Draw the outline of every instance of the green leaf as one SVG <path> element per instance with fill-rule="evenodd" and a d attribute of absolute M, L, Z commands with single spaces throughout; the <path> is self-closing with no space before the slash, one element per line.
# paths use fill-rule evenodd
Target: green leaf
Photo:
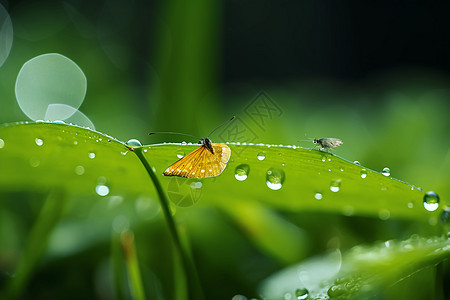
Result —
<path fill-rule="evenodd" d="M 256 201 L 272 207 L 290 211 L 311 211 L 332 212 L 347 215 L 370 216 L 384 219 L 393 218 L 413 219 L 436 223 L 439 210 L 430 212 L 423 208 L 424 192 L 406 183 L 365 168 L 327 152 L 290 146 L 264 145 L 243 145 L 229 144 L 232 152 L 231 158 L 224 172 L 216 178 L 196 179 L 189 179 L 188 183 L 193 181 L 201 183 L 199 204 L 211 204 L 225 206 L 241 201 Z M 0 162 L 2 169 L 0 176 L 0 189 L 5 190 L 21 190 L 28 189 L 45 191 L 53 187 L 63 187 L 72 195 L 95 195 L 97 185 L 107 185 L 109 195 L 120 195 L 124 197 L 146 194 L 155 196 L 155 191 L 137 157 L 127 148 L 126 144 L 99 132 L 65 124 L 45 123 L 8 125 L 0 128 L 0 137 L 3 141 L 3 146 L 0 150 Z M 165 177 L 161 175 L 166 168 L 178 159 L 177 154 L 185 155 L 195 149 L 199 145 L 179 144 L 157 144 L 143 147 L 144 155 L 156 172 L 163 186 L 168 187 L 174 181 L 174 177 Z M 247 179 L 243 181 L 236 180 L 235 174 L 242 171 L 242 165 L 248 169 Z M 273 185 L 280 190 L 274 190 L 269 187 L 267 181 L 273 181 Z"/>
<path fill-rule="evenodd" d="M 182 155 L 186 155 L 199 146 L 194 144 L 160 144 L 138 147 L 132 147 L 105 134 L 84 128 L 67 124 L 42 122 L 30 124 L 11 124 L 0 127 L 0 193 L 28 192 L 45 194 L 54 190 L 63 191 L 68 200 L 77 203 L 82 199 L 105 199 L 127 201 L 144 196 L 148 199 L 158 199 L 154 181 L 149 180 L 147 171 L 154 170 L 156 182 L 161 184 L 160 194 L 166 192 L 178 219 L 184 216 L 202 216 L 189 219 L 189 228 L 204 228 L 205 220 L 200 212 L 202 207 L 218 207 L 236 222 L 259 250 L 284 265 L 300 261 L 308 255 L 310 244 L 308 234 L 280 215 L 280 211 L 332 213 L 350 216 L 366 216 L 382 219 L 402 219 L 435 225 L 442 210 L 428 211 L 423 206 L 425 193 L 420 189 L 327 152 L 293 146 L 254 144 L 229 144 L 232 154 L 225 171 L 219 177 L 200 179 L 188 179 L 162 176 L 162 172 Z M 99 241 L 99 236 L 109 237 L 108 228 L 96 228 L 95 224 L 102 215 L 103 206 L 97 206 L 95 217 L 89 218 L 90 222 L 65 222 L 59 226 L 64 237 L 72 225 L 77 226 L 78 236 L 71 235 L 70 242 L 74 245 L 74 240 L 92 243 Z M 411 252 L 410 260 L 405 261 L 404 265 L 414 262 L 422 263 L 421 256 Z M 333 263 L 322 262 L 322 269 L 333 269 Z M 348 273 L 357 276 L 360 269 L 349 269 Z M 426 252 L 419 252 L 427 256 L 429 248 L 418 247 Z M 383 285 L 378 280 L 374 286 Z M 395 275 L 396 280 L 404 275 Z M 395 251 L 393 255 L 397 256 L 400 251 Z M 449 255 L 446 249 L 442 255 Z M 96 230 L 103 231 L 102 236 Z M 370 248 L 368 253 L 376 249 Z"/>
<path fill-rule="evenodd" d="M 392 240 L 370 246 L 356 246 L 342 256 L 339 250 L 323 256 L 314 257 L 304 262 L 287 268 L 274 274 L 262 282 L 259 290 L 263 299 L 287 299 L 287 295 L 292 299 L 300 291 L 308 293 L 308 299 L 353 299 L 366 299 L 379 297 L 383 299 L 390 293 L 390 289 L 394 289 L 405 280 L 411 280 L 414 275 L 427 268 L 432 268 L 446 259 L 450 256 L 450 241 L 447 237 L 421 238 L 416 235 L 405 241 Z M 435 286 L 430 282 L 421 282 L 423 295 L 415 295 L 416 298 L 439 299 L 438 295 L 430 295 L 435 292 Z M 396 294 L 395 299 L 410 299 L 404 291 Z M 402 293 L 406 297 L 399 297 Z M 413 289 L 416 294 L 417 289 Z"/>

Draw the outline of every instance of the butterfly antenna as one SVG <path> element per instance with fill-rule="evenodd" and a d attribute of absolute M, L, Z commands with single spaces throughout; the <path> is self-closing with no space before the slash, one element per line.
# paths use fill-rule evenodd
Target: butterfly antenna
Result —
<path fill-rule="evenodd" d="M 208 137 L 218 129 L 231 121 L 237 117 L 235 116 L 234 116 L 228 120 L 217 127 L 206 137 Z"/>
<path fill-rule="evenodd" d="M 199 138 L 199 137 L 188 134 L 181 133 L 175 132 L 152 132 L 147 135 L 160 134 L 167 134 L 180 135 L 187 136 L 195 138 L 199 140 L 202 140 L 202 138 Z"/>

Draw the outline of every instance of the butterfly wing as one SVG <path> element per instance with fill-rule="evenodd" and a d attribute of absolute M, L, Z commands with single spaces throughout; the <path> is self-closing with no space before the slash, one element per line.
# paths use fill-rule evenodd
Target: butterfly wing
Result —
<path fill-rule="evenodd" d="M 176 162 L 165 170 L 163 174 L 166 176 L 179 176 L 189 178 L 201 178 L 219 176 L 225 168 L 231 154 L 230 148 L 224 144 L 212 144 L 214 155 L 207 149 L 205 145 L 202 145 L 187 155 Z"/>

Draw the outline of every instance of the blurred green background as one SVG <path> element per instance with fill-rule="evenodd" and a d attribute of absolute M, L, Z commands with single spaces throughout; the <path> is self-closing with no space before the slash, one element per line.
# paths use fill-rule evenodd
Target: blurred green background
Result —
<path fill-rule="evenodd" d="M 167 141 L 181 142 L 186 138 L 174 136 L 147 136 L 150 131 L 178 131 L 202 137 L 234 114 L 250 129 L 252 142 L 312 147 L 312 143 L 304 140 L 326 137 L 342 138 L 344 144 L 333 152 L 351 161 L 358 160 L 363 166 L 379 171 L 389 166 L 392 176 L 440 195 L 442 205 L 449 205 L 450 155 L 449 81 L 450 25 L 447 15 L 449 3 L 428 3 L 416 1 L 410 3 L 335 1 L 171 1 L 12 1 L 0 0 L 11 19 L 13 28 L 12 48 L 7 56 L 7 35 L 0 31 L 1 57 L 6 59 L 0 69 L 0 123 L 29 120 L 18 104 L 15 93 L 16 80 L 23 65 L 32 58 L 47 53 L 60 53 L 76 63 L 87 77 L 87 91 L 79 110 L 89 118 L 97 130 L 124 141 L 135 137 L 145 144 Z M 208 297 L 217 293 L 217 299 L 229 299 L 237 293 L 256 297 L 255 284 L 285 264 L 269 259 L 251 245 L 236 225 L 218 210 L 204 221 L 229 242 L 224 245 L 213 239 L 221 253 L 217 275 L 212 275 L 205 292 Z M 60 290 L 77 290 L 77 297 L 110 299 L 108 264 L 109 240 L 99 239 L 84 247 L 75 246 L 59 259 L 50 259 L 33 277 L 26 295 L 44 299 L 58 294 L 43 283 L 59 277 L 60 273 L 69 274 L 66 281 L 59 278 Z M 26 238 L 33 226 L 45 197 L 33 191 L 12 192 L 0 191 L 2 215 L 0 222 L 0 284 L 13 274 Z M 415 225 L 367 219 L 325 215 L 330 221 L 308 251 L 308 255 L 324 252 L 335 237 L 340 237 L 344 248 L 381 239 L 406 238 L 414 231 Z M 154 252 L 143 256 L 144 273 L 167 299 L 170 277 L 155 257 L 170 257 L 170 253 L 144 245 L 140 252 Z M 89 215 L 106 213 L 105 221 L 114 218 L 116 211 L 103 212 L 100 204 L 81 198 L 67 217 L 83 223 Z M 256 104 L 262 91 L 278 111 L 268 111 L 263 124 L 246 112 Z M 137 230 L 168 243 L 162 216 Z M 320 225 L 313 217 L 287 215 L 304 231 Z M 354 228 L 356 223 L 368 232 L 368 236 Z M 198 234 L 195 238 L 208 240 L 211 236 Z M 199 262 L 205 264 L 215 259 L 210 257 Z M 243 142 L 248 136 L 228 141 Z M 212 135 L 213 142 L 223 138 Z M 212 271 L 205 266 L 204 274 Z"/>

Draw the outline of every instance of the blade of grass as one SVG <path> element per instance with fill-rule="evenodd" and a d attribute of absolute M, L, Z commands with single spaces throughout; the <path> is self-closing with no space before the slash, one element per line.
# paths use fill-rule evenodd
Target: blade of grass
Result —
<path fill-rule="evenodd" d="M 184 271 L 184 275 L 188 284 L 188 291 L 189 299 L 196 299 L 200 300 L 203 299 L 203 295 L 194 263 L 190 258 L 184 248 L 181 241 L 179 232 L 178 232 L 175 221 L 172 215 L 169 205 L 169 201 L 155 173 L 143 154 L 143 147 L 136 147 L 134 148 L 130 148 L 138 157 L 149 175 L 156 189 L 165 218 L 172 236 L 175 248 L 181 261 Z"/>
<path fill-rule="evenodd" d="M 139 267 L 139 263 L 137 254 L 135 246 L 134 235 L 132 231 L 127 230 L 121 233 L 120 237 L 120 241 L 124 255 L 127 268 L 128 276 L 132 298 L 138 300 L 144 300 L 146 299 L 144 290 L 143 286 L 141 273 Z"/>
<path fill-rule="evenodd" d="M 59 189 L 54 189 L 49 194 L 29 235 L 29 237 L 21 258 L 16 270 L 14 279 L 10 283 L 6 290 L 7 299 L 15 299 L 20 298 L 26 287 L 30 279 L 46 249 L 49 236 L 52 231 L 58 223 L 62 215 L 66 201 L 65 193 Z"/>
<path fill-rule="evenodd" d="M 124 286 L 125 286 L 123 278 L 123 255 L 120 249 L 120 236 L 117 232 L 113 231 L 111 242 L 111 264 L 113 276 L 113 280 L 115 292 L 115 298 L 119 300 L 125 299 L 125 295 Z"/>

